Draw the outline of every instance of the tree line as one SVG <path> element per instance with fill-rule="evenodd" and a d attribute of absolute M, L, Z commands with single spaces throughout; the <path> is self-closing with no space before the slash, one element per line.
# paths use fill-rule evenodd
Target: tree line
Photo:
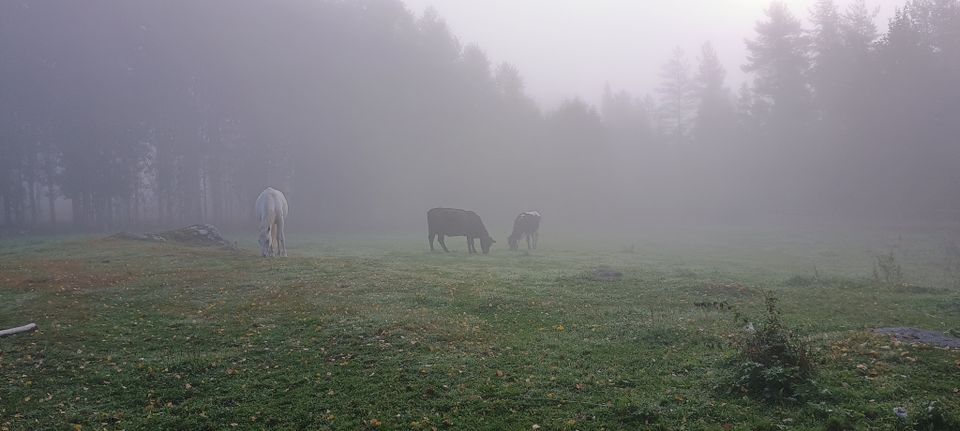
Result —
<path fill-rule="evenodd" d="M 305 227 L 339 230 L 418 227 L 427 208 L 444 205 L 479 208 L 509 221 L 518 210 L 539 209 L 573 223 L 593 223 L 601 210 L 607 224 L 629 223 L 643 216 L 709 218 L 788 214 L 895 217 L 949 217 L 960 208 L 957 190 L 960 178 L 960 2 L 956 0 L 909 0 L 880 32 L 863 0 L 841 9 L 830 0 L 818 1 L 806 25 L 782 3 L 772 2 L 747 45 L 749 55 L 742 67 L 752 79 L 735 91 L 729 89 L 719 53 L 707 42 L 692 65 L 679 49 L 662 66 L 660 87 L 640 95 L 606 88 L 597 107 L 575 98 L 543 111 L 525 92 L 521 71 L 509 64 L 492 64 L 479 46 L 461 44 L 434 11 L 416 17 L 399 0 L 319 1 L 144 1 L 91 0 L 83 2 L 15 0 L 0 5 L 0 226 L 22 228 L 58 225 L 101 230 L 205 221 L 228 226 L 249 225 L 255 196 L 268 184 L 285 191 L 291 203 L 291 221 Z"/>

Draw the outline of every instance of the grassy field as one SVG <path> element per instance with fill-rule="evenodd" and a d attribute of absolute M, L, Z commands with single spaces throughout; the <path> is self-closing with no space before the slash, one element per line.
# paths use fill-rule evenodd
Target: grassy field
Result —
<path fill-rule="evenodd" d="M 865 331 L 881 326 L 911 326 L 940 331 L 960 330 L 960 290 L 950 248 L 936 235 L 906 234 L 851 238 L 840 235 L 783 235 L 745 231 L 605 243 L 556 242 L 545 236 L 536 252 L 508 252 L 499 243 L 490 256 L 467 256 L 462 238 L 448 240 L 455 253 L 428 253 L 425 238 L 309 238 L 291 241 L 289 259 L 264 259 L 254 256 L 252 237 L 242 253 L 171 245 L 84 238 L 2 240 L 0 244 L 0 329 L 37 321 L 40 331 L 0 339 L 0 430 L 41 429 L 496 429 L 515 430 L 670 429 L 824 429 L 829 419 L 856 429 L 909 429 L 892 411 L 903 406 L 915 418 L 932 403 L 949 416 L 960 416 L 960 352 L 896 343 Z M 811 391 L 798 401 L 768 402 L 745 394 L 731 383 L 737 354 L 734 340 L 744 331 L 734 315 L 761 318 L 765 291 L 779 298 L 784 321 L 811 345 L 816 368 Z M 903 267 L 904 283 L 883 283 L 873 280 L 873 256 L 890 252 Z M 601 264 L 623 273 L 618 281 L 595 280 L 590 274 Z"/>

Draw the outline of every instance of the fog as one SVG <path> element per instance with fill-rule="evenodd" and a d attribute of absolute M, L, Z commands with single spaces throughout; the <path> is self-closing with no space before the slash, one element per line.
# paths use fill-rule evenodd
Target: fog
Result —
<path fill-rule="evenodd" d="M 499 240 L 520 211 L 537 210 L 544 215 L 544 232 L 638 232 L 657 224 L 679 224 L 890 221 L 899 223 L 955 221 L 960 211 L 960 85 L 960 0 L 911 0 L 904 2 L 680 2 L 673 6 L 643 6 L 638 2 L 478 2 L 373 0 L 54 1 L 13 0 L 0 3 L 0 227 L 17 230 L 65 229 L 107 231 L 207 222 L 230 228 L 255 227 L 253 201 L 267 185 L 284 191 L 290 204 L 289 230 L 304 232 L 426 232 L 426 209 L 443 206 L 475 210 Z"/>
<path fill-rule="evenodd" d="M 474 43 L 484 48 L 495 63 L 505 61 L 517 65 L 527 79 L 528 93 L 545 108 L 556 107 L 564 98 L 577 97 L 597 104 L 605 85 L 639 94 L 651 92 L 659 85 L 659 64 L 679 46 L 692 61 L 704 42 L 710 41 L 720 54 L 721 63 L 728 72 L 728 83 L 735 89 L 749 78 L 740 68 L 747 53 L 744 39 L 754 38 L 754 24 L 763 17 L 770 0 L 727 0 L 721 1 L 683 0 L 666 2 L 618 0 L 567 1 L 547 0 L 491 0 L 480 2 L 465 0 L 404 0 L 413 12 L 421 13 L 431 7 L 444 18 L 462 43 Z M 868 0 L 865 4 L 879 27 L 885 28 L 887 21 L 904 2 L 900 0 Z M 785 2 L 798 18 L 809 23 L 809 12 L 815 5 L 817 0 L 794 0 Z M 839 9 L 847 8 L 855 0 L 836 0 Z"/>

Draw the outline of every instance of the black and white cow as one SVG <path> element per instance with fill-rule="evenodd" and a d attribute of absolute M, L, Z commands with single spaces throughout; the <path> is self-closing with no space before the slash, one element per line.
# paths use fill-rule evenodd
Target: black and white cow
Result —
<path fill-rule="evenodd" d="M 508 238 L 509 246 L 511 250 L 518 250 L 518 242 L 522 237 L 526 237 L 528 249 L 537 249 L 538 233 L 541 217 L 540 212 L 532 211 L 520 213 L 515 219 L 513 227 L 513 231 Z M 532 240 L 532 248 L 531 245 L 531 238 Z"/>
<path fill-rule="evenodd" d="M 488 233 L 481 219 L 475 212 L 450 208 L 433 208 L 428 211 L 427 215 L 430 249 L 434 250 L 433 241 L 435 236 L 438 237 L 439 243 L 445 252 L 449 251 L 444 243 L 444 236 L 467 236 L 468 253 L 477 253 L 473 239 L 479 238 L 483 254 L 488 254 L 491 246 L 495 242 Z"/>

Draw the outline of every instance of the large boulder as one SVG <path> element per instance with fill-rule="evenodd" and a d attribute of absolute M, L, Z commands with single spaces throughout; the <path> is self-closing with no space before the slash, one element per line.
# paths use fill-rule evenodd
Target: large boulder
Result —
<path fill-rule="evenodd" d="M 134 240 L 154 242 L 173 242 L 196 246 L 219 247 L 231 249 L 236 249 L 237 246 L 224 238 L 216 227 L 210 224 L 196 224 L 185 227 L 156 233 L 145 233 L 141 234 L 124 232 L 119 233 L 111 236 L 113 239 Z"/>
<path fill-rule="evenodd" d="M 157 234 L 149 233 L 143 233 L 143 234 L 127 232 L 119 232 L 108 237 L 112 239 L 127 240 L 141 241 L 156 242 L 165 242 L 166 240 L 162 237 Z"/>

